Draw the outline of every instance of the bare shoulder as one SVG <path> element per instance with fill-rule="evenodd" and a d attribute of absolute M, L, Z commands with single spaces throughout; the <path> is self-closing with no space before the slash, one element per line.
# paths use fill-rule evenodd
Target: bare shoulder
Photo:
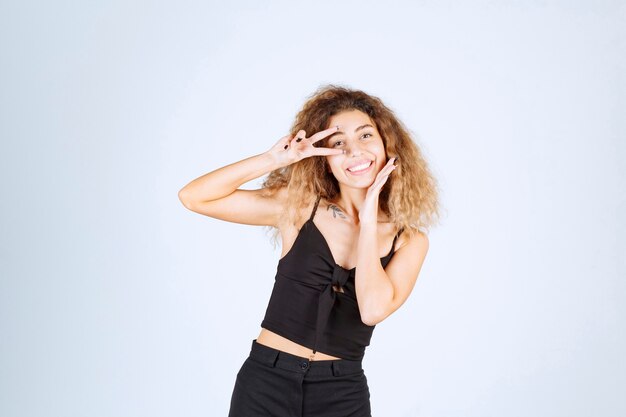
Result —
<path fill-rule="evenodd" d="M 282 250 L 281 259 L 288 252 L 289 252 L 301 229 L 308 220 L 311 213 L 314 207 L 315 199 L 310 200 L 302 207 L 298 208 L 288 206 L 286 191 L 285 190 L 283 197 L 283 213 L 276 227 L 279 231 L 282 242 Z"/>
<path fill-rule="evenodd" d="M 427 252 L 429 247 L 429 239 L 427 234 L 421 231 L 417 231 L 411 236 L 404 230 L 398 237 L 396 244 L 396 252 L 402 248 L 409 246 L 408 247 L 422 251 Z"/>
<path fill-rule="evenodd" d="M 423 232 L 416 230 L 410 237 L 408 232 L 403 232 L 399 237 L 396 243 L 397 248 L 393 256 L 386 269 L 389 274 L 393 277 L 392 280 L 403 281 L 409 283 L 415 281 L 429 250 L 429 237 Z"/>
<path fill-rule="evenodd" d="M 280 189 L 280 195 L 275 196 L 281 207 L 281 214 L 275 227 L 281 231 L 281 234 L 297 233 L 308 219 L 314 207 L 315 202 L 315 198 L 307 198 L 305 205 L 294 206 L 294 201 L 289 202 L 287 188 Z"/>

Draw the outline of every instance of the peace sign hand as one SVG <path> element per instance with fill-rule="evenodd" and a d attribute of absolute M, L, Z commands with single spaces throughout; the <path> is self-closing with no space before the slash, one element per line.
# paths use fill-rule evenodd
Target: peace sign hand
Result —
<path fill-rule="evenodd" d="M 319 155 L 320 156 L 342 154 L 343 150 L 323 147 L 315 147 L 313 144 L 335 132 L 340 128 L 337 125 L 316 133 L 309 138 L 306 138 L 306 132 L 302 129 L 293 137 L 287 135 L 283 137 L 267 151 L 275 160 L 280 167 L 286 166 L 299 161 L 307 157 Z"/>

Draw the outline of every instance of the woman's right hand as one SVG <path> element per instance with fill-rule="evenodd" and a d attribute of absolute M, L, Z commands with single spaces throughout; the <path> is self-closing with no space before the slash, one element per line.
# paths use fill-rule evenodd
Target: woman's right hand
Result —
<path fill-rule="evenodd" d="M 307 139 L 305 130 L 300 130 L 294 137 L 287 135 L 283 137 L 267 151 L 281 167 L 289 165 L 311 156 L 316 156 L 335 155 L 343 153 L 343 150 L 323 147 L 317 147 L 313 146 L 314 143 L 325 138 L 331 134 L 339 130 L 339 126 L 334 126 L 325 130 L 318 132 Z"/>

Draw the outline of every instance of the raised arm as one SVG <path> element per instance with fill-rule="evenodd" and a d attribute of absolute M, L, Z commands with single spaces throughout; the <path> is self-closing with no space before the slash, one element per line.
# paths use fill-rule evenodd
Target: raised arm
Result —
<path fill-rule="evenodd" d="M 217 169 L 191 181 L 179 191 L 178 196 L 183 205 L 190 210 L 217 219 L 244 224 L 277 226 L 284 209 L 283 205 L 285 193 L 280 191 L 270 196 L 263 189 L 249 190 L 238 189 L 243 184 L 277 169 L 291 164 L 309 156 L 339 154 L 342 150 L 312 146 L 316 142 L 336 131 L 338 127 L 332 127 L 307 138 L 304 130 L 299 131 L 296 136 L 287 135 L 283 137 L 267 151 Z"/>

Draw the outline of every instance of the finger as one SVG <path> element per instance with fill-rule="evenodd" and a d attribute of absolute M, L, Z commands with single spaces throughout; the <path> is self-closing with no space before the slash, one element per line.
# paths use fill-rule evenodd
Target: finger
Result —
<path fill-rule="evenodd" d="M 397 159 L 397 157 L 393 157 L 388 160 L 386 164 L 380 171 L 381 172 L 384 170 L 389 168 L 390 167 L 396 168 L 395 167 L 397 166 L 393 164 Z"/>
<path fill-rule="evenodd" d="M 287 134 L 279 139 L 278 144 L 284 144 L 283 147 L 283 149 L 287 149 L 289 145 L 290 137 L 291 139 L 291 134 Z"/>
<path fill-rule="evenodd" d="M 395 168 L 394 166 L 388 173 L 387 173 L 383 175 L 379 178 L 377 179 L 376 184 L 374 188 L 375 189 L 378 191 L 382 190 L 382 186 L 386 183 L 391 173 Z"/>
<path fill-rule="evenodd" d="M 295 142 L 298 143 L 302 141 L 302 140 L 306 138 L 306 131 L 301 129 L 301 130 L 298 131 L 294 138 Z"/>
<path fill-rule="evenodd" d="M 387 176 L 387 177 L 398 167 L 394 165 L 391 165 L 388 169 L 386 173 L 385 172 L 385 176 Z"/>
<path fill-rule="evenodd" d="M 396 168 L 396 167 L 397 166 L 388 164 L 379 172 L 376 181 L 377 181 L 382 178 L 384 184 L 389 176 Z"/>
<path fill-rule="evenodd" d="M 336 132 L 339 130 L 339 126 L 333 126 L 329 128 L 316 133 L 309 138 L 312 142 L 313 143 L 314 143 L 324 138 L 325 138 L 331 134 Z"/>
<path fill-rule="evenodd" d="M 312 155 L 319 155 L 323 156 L 332 155 L 336 155 L 343 154 L 343 150 L 339 149 L 328 148 L 320 147 L 315 147 L 313 152 Z"/>
<path fill-rule="evenodd" d="M 375 193 L 378 195 L 382 189 L 383 186 L 386 181 L 386 177 L 381 177 L 383 178 L 378 178 L 374 183 L 369 189 L 368 192 Z"/>
<path fill-rule="evenodd" d="M 395 165 L 392 164 L 393 159 L 391 159 L 379 170 L 378 174 L 379 176 L 386 175 L 390 172 L 392 168 L 395 168 Z"/>
<path fill-rule="evenodd" d="M 299 130 L 294 136 L 290 138 L 289 142 L 289 146 L 292 147 L 294 146 L 301 141 L 305 137 L 306 133 L 304 130 Z"/>

